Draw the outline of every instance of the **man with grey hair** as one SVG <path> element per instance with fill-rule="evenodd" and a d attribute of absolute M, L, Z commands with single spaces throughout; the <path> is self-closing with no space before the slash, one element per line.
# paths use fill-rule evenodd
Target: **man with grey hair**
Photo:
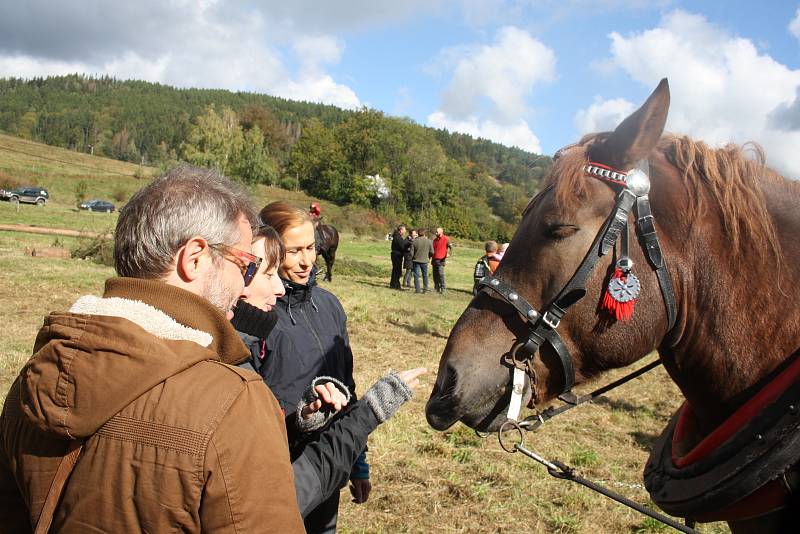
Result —
<path fill-rule="evenodd" d="M 119 277 L 107 280 L 103 297 L 83 296 L 66 312 L 51 312 L 38 335 L 33 354 L 12 386 L 0 417 L 0 532 L 159 532 L 304 532 L 298 511 L 282 411 L 258 375 L 234 367 L 250 356 L 229 321 L 232 307 L 254 276 L 261 260 L 249 252 L 256 214 L 243 190 L 213 171 L 186 166 L 177 168 L 136 193 L 121 212 L 115 236 L 115 266 Z"/>

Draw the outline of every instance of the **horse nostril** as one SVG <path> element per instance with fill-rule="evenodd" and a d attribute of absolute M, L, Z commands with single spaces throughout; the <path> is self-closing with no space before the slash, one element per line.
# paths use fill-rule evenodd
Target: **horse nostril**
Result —
<path fill-rule="evenodd" d="M 448 363 L 445 368 L 445 371 L 443 379 L 440 384 L 438 380 L 435 387 L 438 390 L 439 398 L 442 399 L 453 397 L 458 385 L 458 371 L 452 365 Z"/>

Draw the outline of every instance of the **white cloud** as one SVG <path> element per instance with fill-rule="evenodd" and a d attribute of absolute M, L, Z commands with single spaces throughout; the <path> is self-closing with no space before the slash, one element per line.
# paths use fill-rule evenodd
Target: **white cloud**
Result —
<path fill-rule="evenodd" d="M 462 46 L 442 50 L 438 67 L 454 65 L 452 77 L 442 96 L 439 108 L 428 116 L 428 123 L 433 126 L 445 128 L 536 151 L 541 151 L 540 142 L 528 125 L 529 108 L 527 100 L 537 84 L 554 81 L 556 60 L 553 51 L 524 31 L 515 27 L 507 26 L 499 30 L 493 44 Z"/>
<path fill-rule="evenodd" d="M 509 146 L 514 146 L 530 152 L 541 153 L 541 144 L 536 135 L 530 130 L 529 126 L 525 120 L 520 119 L 510 124 L 499 124 L 489 119 L 482 120 L 475 117 L 471 117 L 462 120 L 450 118 L 439 110 L 426 117 L 428 125 L 435 128 L 441 128 L 491 140 Z"/>
<path fill-rule="evenodd" d="M 466 118 L 475 111 L 481 99 L 488 99 L 491 104 L 491 113 L 503 122 L 516 120 L 528 110 L 524 99 L 537 83 L 553 81 L 555 77 L 555 55 L 553 51 L 532 37 L 526 31 L 513 27 L 504 27 L 498 31 L 495 43 L 477 47 L 472 55 L 461 57 L 456 66 L 451 82 L 443 94 L 442 111 L 456 118 Z"/>
<path fill-rule="evenodd" d="M 18 3 L 0 4 L 0 76 L 29 77 L 71 73 L 106 74 L 120 78 L 133 78 L 185 87 L 219 88 L 260 92 L 353 108 L 362 105 L 352 88 L 334 80 L 325 68 L 340 61 L 345 46 L 338 39 L 322 31 L 301 30 L 291 17 L 299 14 L 267 2 L 252 4 L 230 0 L 204 0 L 199 3 L 185 0 L 136 2 L 120 5 L 79 0 L 65 7 L 40 0 L 31 0 L 23 7 Z M 293 50 L 299 60 L 297 67 L 290 70 L 281 54 L 283 47 Z M 371 11 L 365 15 L 369 20 L 378 15 Z"/>
<path fill-rule="evenodd" d="M 622 98 L 606 100 L 596 95 L 594 103 L 587 108 L 577 111 L 575 118 L 575 124 L 580 134 L 584 134 L 592 132 L 607 131 L 613 130 L 616 126 L 636 109 L 634 104 Z"/>
<path fill-rule="evenodd" d="M 792 70 L 759 51 L 751 40 L 733 35 L 709 23 L 703 16 L 677 10 L 665 15 L 657 28 L 625 36 L 615 32 L 611 34 L 611 62 L 645 87 L 652 90 L 663 76 L 670 81 L 671 104 L 667 130 L 688 134 L 716 145 L 732 141 L 740 143 L 752 140 L 764 145 L 769 164 L 795 177 L 800 176 L 800 163 L 794 155 L 800 143 L 800 131 L 780 131 L 780 142 L 774 125 L 779 119 L 774 113 L 791 107 L 800 81 L 800 70 Z M 591 116 L 591 108 L 579 112 L 580 116 Z"/>
<path fill-rule="evenodd" d="M 343 45 L 339 40 L 332 36 L 326 35 L 310 35 L 308 36 L 300 36 L 292 45 L 296 55 L 299 59 L 311 68 L 318 68 L 324 64 L 333 64 L 339 61 L 343 52 Z"/>
<path fill-rule="evenodd" d="M 55 60 L 46 60 L 36 59 L 22 55 L 16 55 L 4 56 L 0 55 L 0 77 L 11 77 L 30 78 L 49 74 L 56 75 L 63 75 L 78 72 L 86 72 L 86 66 L 80 63 Z"/>
<path fill-rule="evenodd" d="M 362 104 L 356 94 L 349 87 L 336 83 L 329 75 L 316 75 L 311 77 L 288 81 L 284 84 L 275 86 L 275 94 L 287 98 L 317 102 L 338 106 L 343 108 L 354 109 L 359 108 Z"/>
<path fill-rule="evenodd" d="M 798 8 L 795 14 L 794 18 L 790 23 L 788 27 L 790 33 L 796 38 L 800 39 L 800 8 Z"/>

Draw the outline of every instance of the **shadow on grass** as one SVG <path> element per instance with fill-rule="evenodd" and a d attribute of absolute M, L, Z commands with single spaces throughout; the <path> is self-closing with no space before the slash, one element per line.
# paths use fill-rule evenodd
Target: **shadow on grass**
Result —
<path fill-rule="evenodd" d="M 656 418 L 661 415 L 651 406 L 642 404 L 635 404 L 624 400 L 610 399 L 604 396 L 601 396 L 592 402 L 599 405 L 604 405 L 614 411 L 623 412 L 635 417 L 643 417 Z"/>
<path fill-rule="evenodd" d="M 374 280 L 370 280 L 362 278 L 358 278 L 353 281 L 358 284 L 381 288 L 393 291 L 399 291 L 389 287 L 388 282 L 381 282 Z M 472 292 L 469 290 L 448 288 L 446 293 L 461 293 L 467 295 L 472 296 Z M 410 288 L 404 288 L 400 291 L 411 294 L 416 294 L 413 286 Z M 435 289 L 429 289 L 427 294 L 436 295 Z"/>
<path fill-rule="evenodd" d="M 443 339 L 447 339 L 448 337 L 430 329 L 430 328 L 425 325 L 415 325 L 391 319 L 387 319 L 387 323 L 404 329 L 410 333 L 417 335 L 429 335 L 432 337 Z"/>
<path fill-rule="evenodd" d="M 644 432 L 637 431 L 631 432 L 629 434 L 637 445 L 642 449 L 646 451 L 650 451 L 658 438 L 660 434 L 654 433 L 650 433 Z"/>
<path fill-rule="evenodd" d="M 358 278 L 354 280 L 355 283 L 368 286 L 381 288 L 389 290 L 397 291 L 389 287 L 388 282 L 380 282 L 376 280 L 369 280 L 362 278 Z"/>

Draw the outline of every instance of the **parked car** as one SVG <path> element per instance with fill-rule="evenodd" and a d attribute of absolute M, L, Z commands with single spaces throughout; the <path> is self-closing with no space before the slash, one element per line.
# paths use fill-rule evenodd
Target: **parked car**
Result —
<path fill-rule="evenodd" d="M 106 201 L 97 199 L 93 199 L 85 202 L 80 205 L 80 208 L 91 211 L 111 213 L 111 212 L 115 211 L 115 207 L 113 203 Z"/>
<path fill-rule="evenodd" d="M 49 198 L 49 194 L 47 190 L 40 187 L 30 186 L 27 186 L 8 191 L 3 190 L 0 198 L 16 203 L 26 203 L 35 204 L 43 207 Z"/>

